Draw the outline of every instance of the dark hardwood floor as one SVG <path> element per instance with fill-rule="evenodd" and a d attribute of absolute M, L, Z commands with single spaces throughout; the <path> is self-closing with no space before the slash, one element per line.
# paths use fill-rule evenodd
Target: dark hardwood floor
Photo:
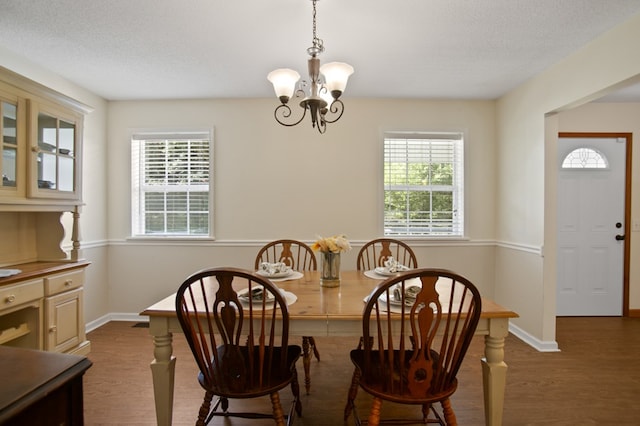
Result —
<path fill-rule="evenodd" d="M 557 318 L 557 338 L 561 351 L 553 353 L 539 353 L 512 335 L 507 339 L 505 359 L 509 367 L 505 400 L 504 426 L 546 425 L 569 426 L 607 425 L 640 425 L 640 319 L 607 318 Z M 93 350 L 89 356 L 93 364 L 84 377 L 85 425 L 155 425 L 155 418 L 150 363 L 154 346 L 147 329 L 127 322 L 111 322 L 88 334 Z M 312 387 L 310 395 L 302 395 L 303 417 L 296 419 L 295 425 L 343 425 L 342 413 L 352 371 L 348 351 L 358 343 L 354 338 L 316 338 L 323 360 L 312 364 Z M 460 424 L 473 426 L 484 424 L 480 359 L 483 349 L 483 338 L 475 338 L 459 376 L 459 388 L 451 401 Z M 197 371 L 183 336 L 177 333 L 174 337 L 174 354 L 177 358 L 175 385 L 174 425 L 193 425 L 204 393 L 196 381 Z M 211 425 L 271 425 L 272 421 L 217 418 Z M 395 416 L 415 413 L 414 409 L 384 403 L 382 412 Z M 360 390 L 356 403 L 361 416 L 366 416 L 372 398 Z M 283 404 L 289 404 L 290 394 L 288 390 L 281 393 Z M 258 404 L 269 412 L 270 404 L 267 398 Z M 302 378 L 301 360 L 297 371 Z"/>

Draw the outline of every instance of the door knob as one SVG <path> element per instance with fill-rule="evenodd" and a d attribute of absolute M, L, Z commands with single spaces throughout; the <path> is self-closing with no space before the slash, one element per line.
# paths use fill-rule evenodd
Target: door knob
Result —
<path fill-rule="evenodd" d="M 617 241 L 621 241 L 625 240 L 625 236 L 624 234 L 622 235 L 619 234 L 615 236 L 615 238 Z"/>

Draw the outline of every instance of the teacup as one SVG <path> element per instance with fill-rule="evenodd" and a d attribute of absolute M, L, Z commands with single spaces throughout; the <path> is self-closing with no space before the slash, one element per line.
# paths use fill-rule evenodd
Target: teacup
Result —
<path fill-rule="evenodd" d="M 398 271 L 398 267 L 401 265 L 392 257 L 388 257 L 386 261 L 385 259 L 384 266 L 386 271 L 390 273 L 394 273 Z"/>

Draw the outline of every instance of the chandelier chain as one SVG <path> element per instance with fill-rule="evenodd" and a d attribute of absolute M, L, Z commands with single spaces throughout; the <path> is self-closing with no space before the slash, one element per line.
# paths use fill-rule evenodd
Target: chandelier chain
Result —
<path fill-rule="evenodd" d="M 324 51 L 323 42 L 322 40 L 317 37 L 316 15 L 316 1 L 318 0 L 313 0 L 313 15 L 312 13 L 313 21 L 313 27 L 312 25 L 313 34 L 312 45 L 320 52 Z"/>

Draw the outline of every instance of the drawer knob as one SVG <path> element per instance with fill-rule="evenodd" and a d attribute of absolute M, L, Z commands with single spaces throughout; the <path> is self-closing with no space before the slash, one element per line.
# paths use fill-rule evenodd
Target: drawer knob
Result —
<path fill-rule="evenodd" d="M 13 303 L 16 299 L 15 295 L 12 294 L 12 295 L 7 296 L 5 300 L 7 304 Z"/>
<path fill-rule="evenodd" d="M 57 331 L 57 327 L 55 326 L 56 325 L 52 326 L 49 328 L 49 332 L 52 333 L 53 333 Z"/>
<path fill-rule="evenodd" d="M 72 285 L 72 280 L 66 280 L 64 284 L 65 287 L 68 287 Z"/>

